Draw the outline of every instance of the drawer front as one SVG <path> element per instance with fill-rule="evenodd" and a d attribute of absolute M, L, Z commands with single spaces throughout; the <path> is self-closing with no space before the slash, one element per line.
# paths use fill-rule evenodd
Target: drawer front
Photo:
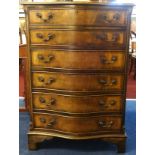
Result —
<path fill-rule="evenodd" d="M 112 9 L 102 9 L 102 10 L 99 8 L 92 10 L 86 8 L 84 9 L 70 9 L 54 8 L 49 8 L 51 9 L 30 10 L 29 15 L 30 20 L 30 24 L 36 24 L 53 25 L 72 26 L 76 25 L 77 26 L 85 26 L 83 25 L 90 26 L 125 26 L 127 23 L 127 12 L 126 10 Z"/>
<path fill-rule="evenodd" d="M 69 133 L 85 133 L 101 131 L 120 130 L 122 125 L 121 116 L 101 116 L 91 117 L 93 116 L 85 117 L 77 117 L 65 116 L 61 115 L 47 114 L 35 113 L 34 116 L 34 124 L 35 128 L 39 128 L 55 130 L 64 132 Z"/>
<path fill-rule="evenodd" d="M 40 44 L 41 45 L 62 46 L 66 47 L 69 46 L 82 48 L 89 49 L 93 48 L 93 47 L 97 49 L 99 48 L 104 49 L 108 48 L 117 49 L 121 49 L 125 47 L 125 41 L 126 35 L 125 31 L 121 30 L 66 30 L 47 30 L 43 29 L 41 30 L 31 30 L 30 33 L 31 39 L 31 43 L 32 45 L 36 45 Z"/>
<path fill-rule="evenodd" d="M 44 72 L 33 72 L 32 77 L 32 86 L 33 88 L 56 89 L 60 90 L 77 91 L 92 91 L 111 90 L 116 90 L 120 91 L 121 90 L 123 86 L 124 76 L 119 74 L 115 75 L 97 74 L 66 74 L 62 73 Z"/>
<path fill-rule="evenodd" d="M 32 50 L 31 54 L 32 60 L 32 66 L 39 67 L 49 68 L 66 69 L 71 69 L 78 70 L 82 69 L 89 70 L 122 70 L 124 69 L 125 57 L 124 51 L 79 51 L 75 51 L 47 50 L 48 49 L 42 50 L 44 49 L 40 50 L 41 49 L 37 50 Z"/>
<path fill-rule="evenodd" d="M 89 113 L 108 112 L 121 112 L 122 108 L 122 103 L 123 101 L 121 96 L 117 95 L 93 95 L 83 96 L 67 95 L 52 93 L 33 93 L 32 96 L 32 102 L 35 110 L 36 109 L 49 110 L 62 112 L 71 113 Z"/>

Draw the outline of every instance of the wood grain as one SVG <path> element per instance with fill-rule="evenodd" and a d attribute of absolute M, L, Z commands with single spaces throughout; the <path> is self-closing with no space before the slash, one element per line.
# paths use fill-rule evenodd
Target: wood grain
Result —
<path fill-rule="evenodd" d="M 124 69 L 125 57 L 124 51 L 93 51 L 89 50 L 87 51 L 83 50 L 79 51 L 75 50 L 76 51 L 70 50 L 69 51 L 63 50 L 62 50 L 42 49 L 32 49 L 31 55 L 32 59 L 32 67 L 52 68 L 61 69 L 65 69 L 80 70 L 78 69 L 85 70 L 122 70 Z"/>
<path fill-rule="evenodd" d="M 47 25 L 45 24 L 58 25 L 67 26 L 71 25 L 81 26 L 86 25 L 91 26 L 89 25 L 96 26 L 120 26 L 125 26 L 125 25 L 127 22 L 127 12 L 126 10 L 122 10 L 110 8 L 109 9 L 105 8 L 98 8 L 98 10 L 93 9 L 85 8 L 84 7 L 79 9 L 67 8 L 65 9 L 61 7 L 56 7 L 58 8 L 38 9 L 34 9 L 30 10 L 29 14 L 30 20 L 30 24 L 42 24 Z M 39 14 L 41 16 L 36 16 Z M 117 19 L 116 17 L 118 16 L 119 18 Z M 105 19 L 106 17 L 106 21 Z"/>
<path fill-rule="evenodd" d="M 30 30 L 31 42 L 32 45 L 40 45 L 59 46 L 75 46 L 80 48 L 82 47 L 86 49 L 96 48 L 119 49 L 123 49 L 125 42 L 126 35 L 125 31 L 121 30 L 68 30 L 66 29 L 62 30 L 58 29 L 50 30 L 44 29 L 40 29 L 38 30 Z M 49 36 L 51 36 L 51 40 L 50 38 Z M 116 35 L 117 37 L 117 38 L 115 37 Z"/>
<path fill-rule="evenodd" d="M 90 95 L 86 96 L 74 95 L 65 95 L 61 94 L 51 93 L 34 92 L 32 96 L 32 101 L 34 106 L 34 110 L 44 110 L 61 112 L 77 114 L 81 115 L 84 114 L 103 112 L 121 112 L 122 108 L 122 99 L 120 95 Z"/>
<path fill-rule="evenodd" d="M 124 76 L 120 74 L 115 75 L 99 74 L 86 74 L 88 75 L 82 74 L 69 74 L 49 72 L 33 72 L 32 75 L 32 87 L 34 88 L 38 88 L 57 89 L 62 90 L 79 91 L 83 92 L 84 91 L 93 91 L 110 90 L 114 90 L 121 91 L 123 87 L 123 82 Z M 114 84 L 113 82 L 114 80 Z"/>
<path fill-rule="evenodd" d="M 75 117 L 59 115 L 40 113 L 35 113 L 34 115 L 34 119 L 35 127 L 38 128 L 42 128 L 61 131 L 63 132 L 80 133 L 96 132 L 100 131 L 109 130 L 117 130 L 121 129 L 121 117 L 119 116 L 105 116 L 87 117 Z M 103 124 L 101 123 L 102 121 L 103 123 Z"/>

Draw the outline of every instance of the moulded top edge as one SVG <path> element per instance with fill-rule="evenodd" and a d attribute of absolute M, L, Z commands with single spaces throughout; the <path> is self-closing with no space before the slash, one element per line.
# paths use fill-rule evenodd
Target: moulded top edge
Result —
<path fill-rule="evenodd" d="M 135 6 L 135 4 L 131 3 L 126 3 L 122 2 L 124 3 L 112 2 L 107 2 L 91 1 L 52 1 L 50 2 L 22 2 L 19 4 L 24 5 L 65 5 L 63 4 L 68 5 L 79 5 L 77 4 L 86 5 L 98 5 L 113 6 Z"/>

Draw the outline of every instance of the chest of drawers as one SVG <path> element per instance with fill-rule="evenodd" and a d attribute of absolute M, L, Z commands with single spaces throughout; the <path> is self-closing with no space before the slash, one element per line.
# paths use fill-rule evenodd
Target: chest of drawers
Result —
<path fill-rule="evenodd" d="M 130 18 L 133 4 L 124 4 L 93 2 L 52 2 L 50 3 L 23 3 L 26 14 L 27 32 L 29 63 L 29 76 L 26 81 L 29 85 L 29 108 L 31 117 L 30 124 L 30 129 L 28 133 L 28 143 L 29 149 L 36 149 L 39 142 L 56 137 L 71 139 L 100 139 L 117 144 L 118 148 L 118 152 L 124 152 L 126 139 L 124 119 L 125 121 L 125 108 L 127 73 L 127 64 L 128 60 L 127 56 L 128 48 L 130 25 Z"/>

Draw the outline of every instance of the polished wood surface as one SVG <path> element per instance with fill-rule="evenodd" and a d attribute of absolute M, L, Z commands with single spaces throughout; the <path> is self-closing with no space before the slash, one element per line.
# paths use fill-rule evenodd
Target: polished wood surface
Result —
<path fill-rule="evenodd" d="M 95 91 L 112 90 L 121 91 L 123 88 L 123 81 L 124 79 L 123 75 L 118 75 L 120 74 L 115 75 L 99 74 L 87 74 L 89 75 L 83 74 L 70 74 L 47 72 L 36 72 L 32 73 L 32 88 L 38 88 L 51 89 L 55 89 L 67 91 L 79 91 L 83 92 L 88 91 Z"/>
<path fill-rule="evenodd" d="M 56 130 L 68 133 L 85 133 L 103 131 L 104 133 L 104 130 L 120 130 L 121 128 L 121 116 L 105 116 L 87 117 L 75 117 L 60 115 L 53 114 L 35 113 L 34 116 L 34 123 L 36 128 L 40 128 L 47 129 Z"/>
<path fill-rule="evenodd" d="M 42 110 L 55 111 L 64 113 L 68 113 L 83 114 L 88 113 L 115 112 L 121 112 L 123 104 L 123 101 L 121 96 L 119 95 L 89 95 L 85 96 L 77 95 L 67 95 L 52 93 L 41 93 L 35 92 L 32 94 L 32 98 L 34 105 L 34 109 L 37 110 Z"/>
<path fill-rule="evenodd" d="M 29 149 L 36 149 L 39 142 L 55 137 L 60 137 L 70 139 L 84 139 L 99 138 L 117 144 L 119 152 L 125 152 L 125 142 L 126 138 L 124 126 L 125 114 L 125 104 L 127 65 L 128 60 L 127 56 L 129 40 L 130 18 L 133 4 L 126 4 L 91 2 L 52 2 L 50 3 L 24 3 L 25 11 L 27 15 L 27 29 L 29 53 L 29 78 L 31 107 L 30 110 L 31 117 L 30 130 L 28 133 L 28 139 Z"/>
<path fill-rule="evenodd" d="M 104 50 L 98 51 L 90 51 L 92 50 L 86 51 L 82 50 L 76 51 L 78 50 L 74 51 L 70 50 L 70 51 L 63 50 L 43 49 L 33 49 L 35 50 L 31 50 L 32 63 L 32 67 L 37 67 L 50 68 L 61 69 L 70 70 L 68 69 L 77 70 L 81 70 L 79 69 L 86 70 L 108 70 L 106 69 L 113 70 L 122 70 L 124 69 L 125 57 L 124 51 L 102 51 Z"/>
<path fill-rule="evenodd" d="M 127 22 L 127 12 L 125 9 L 119 8 L 117 10 L 114 8 L 113 7 L 104 9 L 103 7 L 98 7 L 97 10 L 93 7 L 94 8 L 86 7 L 79 8 L 75 9 L 70 7 L 61 8 L 63 7 L 54 7 L 56 8 L 39 9 L 35 8 L 35 9 L 30 10 L 29 14 L 30 20 L 30 24 L 42 24 L 46 25 L 47 24 L 56 25 L 71 26 L 75 25 L 80 26 L 86 25 L 90 26 L 125 26 Z M 87 18 L 82 18 L 85 17 Z"/>
<path fill-rule="evenodd" d="M 60 46 L 74 46 L 80 48 L 82 47 L 83 48 L 91 49 L 92 47 L 109 49 L 122 49 L 124 48 L 126 35 L 125 31 L 121 30 L 77 30 L 52 30 L 43 29 L 39 30 L 31 30 L 30 32 L 31 40 L 31 44 L 34 45 L 39 45 Z"/>

